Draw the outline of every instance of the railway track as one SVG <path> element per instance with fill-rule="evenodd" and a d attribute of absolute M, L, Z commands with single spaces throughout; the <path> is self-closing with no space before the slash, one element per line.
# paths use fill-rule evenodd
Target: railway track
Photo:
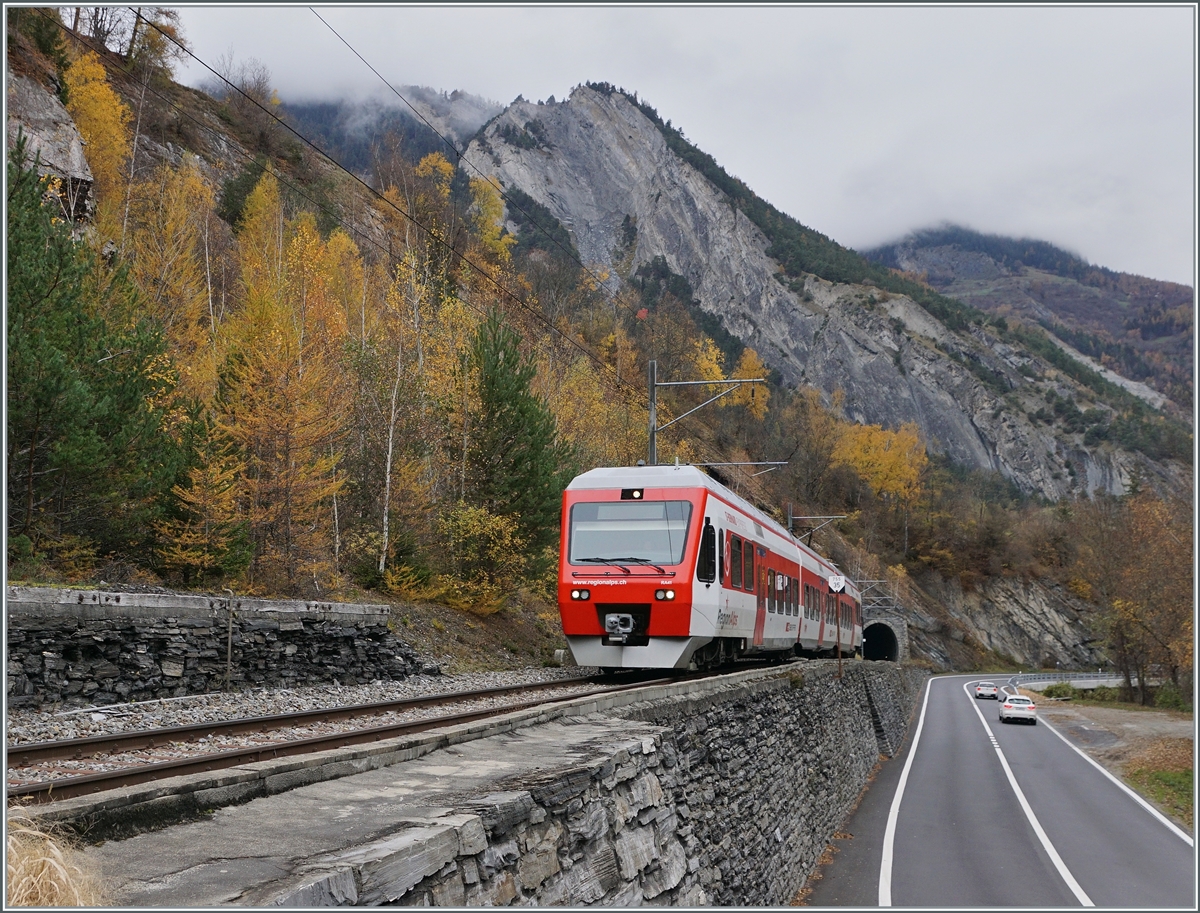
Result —
<path fill-rule="evenodd" d="M 626 690 L 662 682 L 680 680 L 680 676 L 649 678 L 642 676 L 602 682 L 587 677 L 469 691 L 451 692 L 423 697 L 139 731 L 57 741 L 19 744 L 7 748 L 7 763 L 9 771 L 8 797 L 42 803 L 173 777 L 389 739 L 589 695 Z M 52 764 L 165 751 L 186 751 L 187 757 L 156 761 L 123 757 L 119 769 L 13 784 L 13 772 Z M 450 714 L 386 722 L 380 725 L 348 728 L 300 738 L 294 737 L 299 727 L 322 727 L 450 705 L 483 703 L 488 705 Z M 292 733 L 292 738 L 277 739 L 218 752 L 194 753 L 194 748 L 209 739 Z M 551 690 L 572 689 L 562 694 L 495 704 L 495 699 Z"/>

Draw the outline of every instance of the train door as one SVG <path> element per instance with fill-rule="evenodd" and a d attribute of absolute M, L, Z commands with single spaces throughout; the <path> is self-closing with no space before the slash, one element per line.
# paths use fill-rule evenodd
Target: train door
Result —
<path fill-rule="evenodd" d="M 763 645 L 766 616 L 767 582 L 767 569 L 763 550 L 757 548 L 747 541 L 747 548 L 755 548 L 759 555 L 759 560 L 757 566 L 756 586 L 757 604 L 756 618 L 753 639 L 753 644 L 758 647 Z"/>

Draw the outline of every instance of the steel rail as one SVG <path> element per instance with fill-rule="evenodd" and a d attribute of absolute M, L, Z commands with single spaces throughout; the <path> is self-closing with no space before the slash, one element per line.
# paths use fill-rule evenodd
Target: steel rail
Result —
<path fill-rule="evenodd" d="M 330 722 L 499 696 L 507 693 L 542 690 L 589 683 L 591 678 L 579 677 L 525 685 L 506 686 L 472 691 L 446 692 L 420 697 L 253 717 L 245 717 L 227 721 L 190 724 L 173 727 L 132 731 L 72 739 L 18 744 L 7 747 L 7 765 L 20 768 L 54 760 L 74 760 L 101 755 L 163 747 L 180 741 L 192 741 L 208 735 L 236 735 L 265 732 L 312 723 Z"/>
<path fill-rule="evenodd" d="M 64 778 L 9 787 L 6 794 L 11 798 L 24 798 L 40 803 L 93 794 L 107 790 L 190 774 L 207 772 L 267 760 L 372 742 L 478 720 L 506 713 L 601 693 L 612 693 L 681 679 L 673 677 L 590 689 L 586 691 L 455 714 L 344 732 L 143 765 L 112 771 Z M 539 683 L 531 686 L 517 686 L 489 691 L 544 690 L 550 683 Z M 461 692 L 459 694 L 486 694 L 490 692 Z"/>

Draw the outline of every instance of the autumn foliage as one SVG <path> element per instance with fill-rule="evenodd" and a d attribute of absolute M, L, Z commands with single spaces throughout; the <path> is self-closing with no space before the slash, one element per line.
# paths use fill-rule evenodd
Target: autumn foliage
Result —
<path fill-rule="evenodd" d="M 929 454 L 914 426 L 862 426 L 844 419 L 841 394 L 781 387 L 760 355 L 714 324 L 662 258 L 645 265 L 621 287 L 552 245 L 517 245 L 504 226 L 512 216 L 494 184 L 468 176 L 438 152 L 413 162 L 380 153 L 377 194 L 325 173 L 301 194 L 280 159 L 266 158 L 218 188 L 196 157 L 130 170 L 130 111 L 111 87 L 99 56 L 81 53 L 65 74 L 72 111 L 87 142 L 98 202 L 95 225 L 69 226 L 42 200 L 46 189 L 18 147 L 9 160 L 7 496 L 10 579 L 143 581 L 318 598 L 360 587 L 399 598 L 428 598 L 491 612 L 522 588 L 545 593 L 555 553 L 561 491 L 573 472 L 603 465 L 632 465 L 647 454 L 646 362 L 654 359 L 660 381 L 758 379 L 666 429 L 657 439 L 660 462 L 788 461 L 776 471 L 714 470 L 730 486 L 784 515 L 845 517 L 832 529 L 868 563 L 898 580 L 926 571 L 971 582 L 992 574 L 1051 574 L 1094 603 L 1109 640 L 1135 671 L 1149 662 L 1190 671 L 1190 529 L 1188 512 L 1150 495 L 1053 507 L 1029 502 L 993 474 L 969 473 Z M 726 386 L 664 388 L 658 399 L 659 424 L 684 416 Z"/>

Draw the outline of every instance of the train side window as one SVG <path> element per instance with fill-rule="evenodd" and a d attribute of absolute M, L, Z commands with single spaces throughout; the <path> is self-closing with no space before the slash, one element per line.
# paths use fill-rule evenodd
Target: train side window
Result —
<path fill-rule="evenodd" d="M 731 539 L 730 559 L 731 567 L 731 586 L 739 588 L 742 586 L 742 553 L 743 543 L 741 538 L 734 534 Z"/>
<path fill-rule="evenodd" d="M 755 544 L 751 541 L 746 541 L 743 551 L 743 577 L 745 589 L 751 592 L 755 592 L 755 578 L 754 574 L 755 566 L 754 560 L 755 550 Z"/>
<path fill-rule="evenodd" d="M 701 538 L 697 566 L 697 581 L 711 583 L 716 579 L 716 530 L 706 516 Z"/>
<path fill-rule="evenodd" d="M 717 574 L 717 578 L 723 586 L 725 579 L 725 534 L 723 530 L 717 529 L 717 536 L 718 564 Z"/>

